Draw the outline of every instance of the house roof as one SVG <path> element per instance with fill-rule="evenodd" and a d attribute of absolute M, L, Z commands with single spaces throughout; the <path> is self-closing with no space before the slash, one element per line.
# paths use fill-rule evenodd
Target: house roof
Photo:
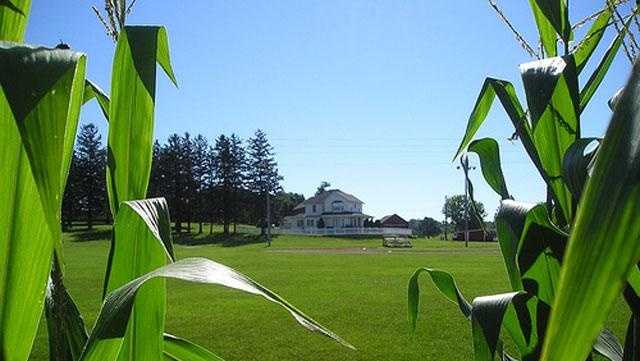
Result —
<path fill-rule="evenodd" d="M 396 214 L 393 214 L 385 216 L 380 219 L 380 222 L 383 223 L 392 218 L 393 217 L 397 217 L 398 219 L 399 220 L 405 223 L 407 223 L 407 221 L 403 219 L 403 218 Z"/>
<path fill-rule="evenodd" d="M 332 190 L 327 190 L 315 196 L 309 198 L 297 205 L 294 209 L 299 209 L 303 208 L 307 205 L 321 203 L 325 201 L 327 197 L 333 194 L 337 194 L 344 198 L 348 201 L 359 203 L 365 203 L 353 195 L 352 195 L 342 191 L 338 189 L 330 189 Z"/>

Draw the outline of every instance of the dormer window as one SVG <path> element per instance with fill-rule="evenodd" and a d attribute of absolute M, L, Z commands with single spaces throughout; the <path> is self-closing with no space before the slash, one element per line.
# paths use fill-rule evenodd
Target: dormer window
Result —
<path fill-rule="evenodd" d="M 344 203 L 341 201 L 336 201 L 332 202 L 332 211 L 335 212 L 343 212 L 344 210 Z"/>

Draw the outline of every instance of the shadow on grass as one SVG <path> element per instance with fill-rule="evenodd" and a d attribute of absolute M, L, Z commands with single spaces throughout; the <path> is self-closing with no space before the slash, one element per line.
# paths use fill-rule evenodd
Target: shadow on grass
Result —
<path fill-rule="evenodd" d="M 86 228 L 79 229 L 77 228 L 69 230 L 65 230 L 65 234 L 66 233 L 70 234 L 71 241 L 76 242 L 81 242 L 101 240 L 110 240 L 112 236 L 112 231 L 111 227 L 103 227 L 99 228 L 90 230 Z"/>
<path fill-rule="evenodd" d="M 174 234 L 174 242 L 177 244 L 192 246 L 197 245 L 211 244 L 220 245 L 224 247 L 235 247 L 253 244 L 266 243 L 265 239 L 260 234 L 250 234 L 244 233 L 230 234 L 226 237 L 222 232 L 218 232 L 211 235 L 207 234 L 190 234 L 184 233 L 178 234 Z M 279 235 L 272 235 L 272 239 L 276 239 Z"/>

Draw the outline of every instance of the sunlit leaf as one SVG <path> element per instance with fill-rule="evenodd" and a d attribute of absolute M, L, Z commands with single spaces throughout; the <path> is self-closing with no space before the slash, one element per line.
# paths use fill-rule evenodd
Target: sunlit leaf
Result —
<path fill-rule="evenodd" d="M 169 334 L 164 334 L 164 355 L 166 361 L 224 361 L 224 360 L 211 352 L 189 341 Z"/>
<path fill-rule="evenodd" d="M 548 328 L 542 360 L 555 360 L 572 361 L 584 360 L 604 323 L 610 308 L 622 289 L 632 268 L 640 258 L 640 223 L 637 219 L 640 209 L 640 145 L 637 141 L 640 135 L 640 65 L 636 64 L 631 77 L 619 101 L 608 129 L 599 149 L 592 174 L 585 188 L 566 252 L 556 299 Z"/>
<path fill-rule="evenodd" d="M 418 268 L 409 280 L 408 289 L 408 319 L 413 330 L 416 326 L 419 306 L 420 294 L 418 278 L 420 274 L 424 272 L 429 275 L 434 284 L 443 295 L 450 301 L 457 304 L 465 318 L 471 318 L 471 305 L 464 297 L 458 288 L 452 275 L 447 272 L 435 269 L 427 268 Z"/>
<path fill-rule="evenodd" d="M 24 42 L 23 41 L 31 5 L 31 0 L 0 0 L 0 41 Z"/>
<path fill-rule="evenodd" d="M 0 175 L 0 197 L 3 201 L 0 214 L 0 313 L 0 359 L 10 361 L 26 360 L 32 345 L 43 306 L 47 279 L 51 265 L 53 247 L 61 249 L 60 213 L 62 196 L 66 182 L 82 97 L 85 69 L 85 56 L 68 50 L 51 49 L 0 43 Z"/>
<path fill-rule="evenodd" d="M 119 34 L 113 63 L 111 87 L 111 99 L 108 112 L 109 120 L 107 186 L 112 214 L 116 216 L 120 202 L 145 198 L 150 175 L 154 124 L 154 111 L 156 80 L 156 63 L 160 65 L 175 84 L 175 80 L 169 59 L 167 34 L 163 27 L 153 26 L 126 26 Z"/>
<path fill-rule="evenodd" d="M 483 138 L 474 141 L 468 146 L 468 151 L 479 155 L 482 173 L 488 184 L 504 199 L 506 199 L 510 197 L 503 174 L 500 161 L 498 142 L 491 138 Z"/>
<path fill-rule="evenodd" d="M 159 278 L 170 278 L 199 283 L 215 284 L 260 296 L 279 305 L 289 312 L 299 324 L 311 331 L 319 333 L 334 340 L 347 347 L 352 348 L 354 347 L 295 308 L 279 296 L 251 279 L 226 266 L 204 258 L 187 258 L 165 266 L 139 277 L 109 294 L 102 306 L 100 313 L 83 354 L 82 360 L 93 360 L 110 361 L 116 358 L 127 328 L 127 323 L 132 310 L 134 299 L 141 288 L 146 282 Z"/>

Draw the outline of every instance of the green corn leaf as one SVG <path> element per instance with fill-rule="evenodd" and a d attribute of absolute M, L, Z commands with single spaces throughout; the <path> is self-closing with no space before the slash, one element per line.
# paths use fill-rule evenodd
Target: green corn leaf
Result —
<path fill-rule="evenodd" d="M 580 102 L 580 112 L 585 111 L 584 110 L 591 99 L 602 82 L 618 52 L 634 16 L 631 16 L 625 23 L 622 29 L 614 39 L 598 64 L 596 68 L 581 91 L 579 96 Z"/>
<path fill-rule="evenodd" d="M 575 221 L 564 260 L 560 281 L 545 341 L 543 360 L 561 360 L 565 361 L 584 360 L 604 323 L 610 308 L 622 289 L 632 269 L 640 258 L 640 224 L 637 217 L 640 212 L 640 147 L 637 141 L 640 137 L 640 65 L 636 63 L 629 81 L 619 101 L 608 129 L 599 149 L 591 177 L 587 183 Z"/>
<path fill-rule="evenodd" d="M 562 180 L 562 161 L 567 150 L 579 137 L 578 90 L 576 68 L 572 57 L 555 57 L 527 63 L 520 66 L 524 86 L 532 123 L 532 140 L 537 151 L 545 180 L 551 189 L 556 203 L 560 206 L 565 222 L 570 222 L 573 218 L 573 201 L 571 193 Z"/>
<path fill-rule="evenodd" d="M 615 110 L 615 106 L 616 106 L 622 94 L 623 88 L 621 88 L 609 99 L 608 104 L 609 108 L 613 111 Z"/>
<path fill-rule="evenodd" d="M 299 324 L 311 331 L 319 333 L 334 340 L 347 347 L 354 348 L 350 344 L 312 319 L 307 316 L 276 294 L 256 282 L 232 269 L 223 265 L 204 258 L 187 258 L 165 266 L 137 278 L 109 294 L 103 304 L 97 320 L 81 359 L 85 361 L 92 360 L 111 361 L 116 359 L 118 353 L 124 337 L 136 294 L 143 290 L 142 286 L 147 282 L 159 278 L 171 278 L 198 283 L 215 284 L 260 296 L 279 305 L 289 312 Z"/>
<path fill-rule="evenodd" d="M 164 355 L 166 361 L 224 361 L 223 359 L 203 348 L 184 339 L 165 333 L 164 336 Z"/>
<path fill-rule="evenodd" d="M 132 280 L 165 265 L 167 261 L 174 258 L 173 254 L 169 216 L 167 204 L 164 197 L 144 200 L 123 202 L 114 224 L 114 240 L 107 284 L 107 292 L 112 292 Z M 164 330 L 166 294 L 164 279 L 154 279 L 139 291 L 134 303 L 126 333 L 118 360 L 157 360 L 162 358 L 162 341 L 161 336 Z"/>
<path fill-rule="evenodd" d="M 484 138 L 473 141 L 468 147 L 468 151 L 478 154 L 480 159 L 481 169 L 484 177 L 488 184 L 504 199 L 506 199 L 510 197 L 503 174 L 500 161 L 499 148 L 497 141 L 491 138 Z"/>
<path fill-rule="evenodd" d="M 109 98 L 103 90 L 93 82 L 88 79 L 86 79 L 83 100 L 83 104 L 95 98 L 99 105 L 102 112 L 104 116 L 107 121 L 109 120 L 108 111 L 109 113 L 110 102 Z"/>
<path fill-rule="evenodd" d="M 602 11 L 594 21 L 591 27 L 582 41 L 581 41 L 573 52 L 578 74 L 582 72 L 588 61 L 598 46 L 609 24 L 612 14 L 611 9 L 608 7 Z"/>
<path fill-rule="evenodd" d="M 604 329 L 598 336 L 593 348 L 597 353 L 603 356 L 612 361 L 623 361 L 623 349 L 617 337 L 608 329 Z"/>
<path fill-rule="evenodd" d="M 443 295 L 450 301 L 457 304 L 465 318 L 471 318 L 471 305 L 464 297 L 458 288 L 454 278 L 450 273 L 436 269 L 426 268 L 418 268 L 409 280 L 408 289 L 408 317 L 411 327 L 415 330 L 418 314 L 420 294 L 418 278 L 421 273 L 426 272 L 430 277 L 434 284 Z"/>
<path fill-rule="evenodd" d="M 62 196 L 70 163 L 73 142 L 76 132 L 85 74 L 85 56 L 68 50 L 51 49 L 0 43 L 0 175 L 0 198 L 5 204 L 0 210 L 0 294 L 0 359 L 8 361 L 19 361 L 26 360 L 33 342 L 44 303 L 45 289 L 51 265 L 53 248 L 61 249 L 60 213 Z"/>
<path fill-rule="evenodd" d="M 54 256 L 52 269 L 47 288 L 45 306 L 45 313 L 47 320 L 47 324 L 50 360 L 55 361 L 78 361 L 88 337 L 82 317 L 73 299 L 64 286 L 62 273 L 57 256 Z"/>
<path fill-rule="evenodd" d="M 517 254 L 517 261 L 524 288 L 529 294 L 534 295 L 541 301 L 551 306 L 554 299 L 560 271 L 560 266 L 563 256 L 567 238 L 566 234 L 552 224 L 545 204 L 539 204 L 528 211 Z"/>
<path fill-rule="evenodd" d="M 112 214 L 116 217 L 119 204 L 124 201 L 145 198 L 150 175 L 152 154 L 156 76 L 156 63 L 158 63 L 172 81 L 176 83 L 169 59 L 168 43 L 166 31 L 163 27 L 151 26 L 126 26 L 119 34 L 113 64 L 111 90 L 111 99 L 108 112 L 109 118 L 107 186 Z"/>
<path fill-rule="evenodd" d="M 515 89 L 511 83 L 507 81 L 491 78 L 486 78 L 475 104 L 472 112 L 468 120 L 465 134 L 454 157 L 455 160 L 464 150 L 473 139 L 477 131 L 486 118 L 496 96 L 497 95 L 508 115 L 514 124 L 521 124 L 526 127 L 525 114 L 515 92 Z"/>
<path fill-rule="evenodd" d="M 513 291 L 518 291 L 523 289 L 521 275 L 517 263 L 517 253 L 519 242 L 525 226 L 526 215 L 533 205 L 506 199 L 500 202 L 500 206 L 495 219 L 496 228 L 498 239 L 511 285 Z"/>
<path fill-rule="evenodd" d="M 565 154 L 563 161 L 563 169 L 562 176 L 566 184 L 573 195 L 575 205 L 577 203 L 581 196 L 584 185 L 586 182 L 588 177 L 588 173 L 596 152 L 597 148 L 585 153 L 588 147 L 598 140 L 597 138 L 581 138 L 571 145 Z"/>
<path fill-rule="evenodd" d="M 23 42 L 29 15 L 31 4 L 31 0 L 0 0 L 0 41 Z"/>
<path fill-rule="evenodd" d="M 557 38 L 560 37 L 568 42 L 571 36 L 571 26 L 568 20 L 568 12 L 566 0 L 529 0 L 530 6 L 534 16 L 539 34 L 540 40 L 547 55 L 551 57 L 558 55 L 557 50 Z"/>
<path fill-rule="evenodd" d="M 518 292 L 509 293 L 487 296 L 478 297 L 473 300 L 472 307 L 471 317 L 474 351 L 474 359 L 477 361 L 493 361 L 500 342 L 500 333 L 503 323 L 504 316 L 507 308 L 515 298 L 523 296 L 525 294 Z"/>
<path fill-rule="evenodd" d="M 552 26 L 556 34 L 565 42 L 567 42 L 572 39 L 572 31 L 568 13 L 568 0 L 534 0 L 537 6 L 534 12 L 539 11 L 542 15 Z M 535 15 L 537 21 L 537 15 Z"/>

